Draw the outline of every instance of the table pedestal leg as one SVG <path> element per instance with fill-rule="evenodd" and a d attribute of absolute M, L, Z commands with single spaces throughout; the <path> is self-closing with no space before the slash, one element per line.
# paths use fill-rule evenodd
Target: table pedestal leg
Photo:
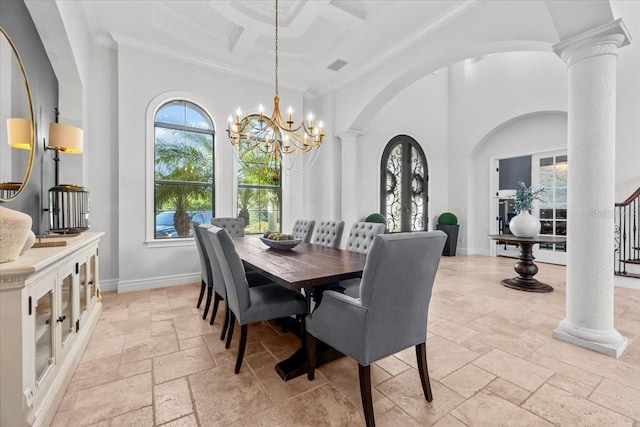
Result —
<path fill-rule="evenodd" d="M 551 292 L 554 290 L 550 285 L 540 282 L 532 277 L 538 272 L 538 268 L 533 261 L 535 259 L 532 252 L 533 243 L 529 242 L 519 242 L 520 246 L 520 250 L 519 261 L 515 264 L 514 269 L 518 275 L 517 277 L 503 280 L 502 284 L 507 287 L 519 290 L 533 292 L 544 293 Z"/>

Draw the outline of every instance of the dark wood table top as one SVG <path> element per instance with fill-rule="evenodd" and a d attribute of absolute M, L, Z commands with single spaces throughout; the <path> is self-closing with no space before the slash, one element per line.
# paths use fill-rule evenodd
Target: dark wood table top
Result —
<path fill-rule="evenodd" d="M 543 234 L 531 238 L 519 237 L 515 236 L 511 234 L 499 234 L 495 235 L 490 235 L 488 236 L 490 239 L 510 242 L 521 243 L 531 242 L 532 243 L 562 243 L 566 242 L 566 237 L 562 236 L 543 235 Z"/>
<path fill-rule="evenodd" d="M 361 276 L 366 260 L 366 255 L 341 249 L 328 248 L 318 245 L 301 243 L 291 250 L 278 250 L 267 247 L 256 235 L 233 238 L 236 251 L 247 267 L 262 274 L 277 283 L 291 289 L 308 288 L 323 285 Z"/>

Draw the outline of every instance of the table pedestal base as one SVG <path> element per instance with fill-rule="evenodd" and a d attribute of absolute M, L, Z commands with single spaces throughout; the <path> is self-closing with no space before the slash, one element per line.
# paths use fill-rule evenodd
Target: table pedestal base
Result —
<path fill-rule="evenodd" d="M 306 349 L 300 347 L 295 353 L 286 359 L 276 364 L 275 369 L 279 376 L 285 381 L 298 377 L 307 373 L 306 353 Z M 316 367 L 337 359 L 345 355 L 341 353 L 320 340 L 316 340 Z"/>
<path fill-rule="evenodd" d="M 501 283 L 506 287 L 518 290 L 531 292 L 544 293 L 553 292 L 553 287 L 547 284 L 540 282 L 535 279 L 524 279 L 520 277 L 516 277 L 511 279 L 504 279 Z"/>

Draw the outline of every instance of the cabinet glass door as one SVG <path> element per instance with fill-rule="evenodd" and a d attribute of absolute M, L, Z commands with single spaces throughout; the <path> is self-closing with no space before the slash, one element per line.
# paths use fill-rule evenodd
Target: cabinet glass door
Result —
<path fill-rule="evenodd" d="M 79 265 L 79 316 L 82 317 L 87 309 L 87 305 L 89 300 L 90 300 L 91 296 L 88 292 L 88 287 L 87 283 L 88 279 L 87 270 L 87 263 L 85 262 Z"/>
<path fill-rule="evenodd" d="M 57 321 L 61 323 L 61 343 L 65 342 L 73 330 L 72 301 L 73 296 L 72 289 L 73 282 L 71 273 L 62 280 L 60 296 L 60 312 Z"/>
<path fill-rule="evenodd" d="M 53 295 L 51 290 L 38 299 L 35 308 L 35 378 L 39 381 L 45 373 L 53 360 L 52 329 L 52 317 Z"/>
<path fill-rule="evenodd" d="M 89 272 L 90 275 L 88 285 L 89 283 L 89 298 L 97 297 L 97 263 L 96 254 L 92 254 L 89 259 L 90 267 Z"/>

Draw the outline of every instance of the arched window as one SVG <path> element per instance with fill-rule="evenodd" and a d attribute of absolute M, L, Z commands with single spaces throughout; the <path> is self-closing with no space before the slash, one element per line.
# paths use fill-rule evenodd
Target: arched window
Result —
<path fill-rule="evenodd" d="M 154 197 L 155 239 L 191 237 L 190 222 L 210 223 L 214 210 L 214 131 L 213 121 L 203 109 L 194 103 L 183 100 L 172 100 L 160 106 L 154 115 Z"/>
<path fill-rule="evenodd" d="M 279 156 L 273 153 L 266 152 L 264 148 L 268 141 L 251 141 L 251 150 L 242 144 L 238 149 L 238 186 L 237 207 L 238 217 L 244 217 L 246 226 L 245 233 L 250 234 L 263 233 L 267 231 L 281 231 L 282 204 L 281 189 L 281 162 Z M 249 126 L 260 126 L 259 116 L 252 116 L 253 123 Z M 268 139 L 273 140 L 273 136 L 267 135 Z"/>
<path fill-rule="evenodd" d="M 422 230 L 427 230 L 428 220 L 428 169 L 426 159 L 423 151 L 419 144 L 412 138 L 406 135 L 398 135 L 390 140 L 383 153 L 381 164 L 381 193 L 380 197 L 381 213 L 387 218 L 387 228 L 391 232 Z"/>

